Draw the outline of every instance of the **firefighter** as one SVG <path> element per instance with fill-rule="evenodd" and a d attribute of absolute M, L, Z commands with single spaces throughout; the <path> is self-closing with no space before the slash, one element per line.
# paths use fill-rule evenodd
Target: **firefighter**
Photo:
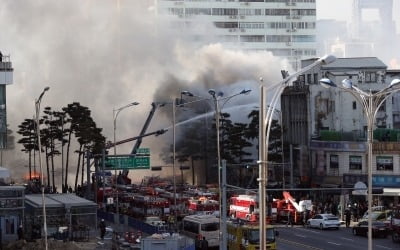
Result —
<path fill-rule="evenodd" d="M 351 213 L 350 209 L 346 209 L 345 214 L 346 227 L 347 229 L 350 225 L 351 217 Z"/>
<path fill-rule="evenodd" d="M 167 219 L 169 227 L 170 230 L 174 229 L 175 221 L 175 217 L 173 213 L 171 213 L 168 217 L 168 221 Z"/>
<path fill-rule="evenodd" d="M 23 240 L 24 238 L 23 225 L 21 224 L 18 229 L 17 232 L 18 236 L 18 240 Z"/>
<path fill-rule="evenodd" d="M 99 225 L 100 231 L 100 236 L 101 240 L 104 240 L 104 238 L 106 230 L 106 225 L 104 219 L 101 219 L 101 221 Z"/>

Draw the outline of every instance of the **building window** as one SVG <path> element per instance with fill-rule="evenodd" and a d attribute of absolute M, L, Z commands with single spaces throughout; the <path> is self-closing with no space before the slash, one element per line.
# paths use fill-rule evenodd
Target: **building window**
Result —
<path fill-rule="evenodd" d="M 352 170 L 362 170 L 362 157 L 360 156 L 349 156 L 349 169 Z"/>
<path fill-rule="evenodd" d="M 316 36 L 314 35 L 294 35 L 292 41 L 295 42 L 316 42 Z"/>
<path fill-rule="evenodd" d="M 391 156 L 376 156 L 376 167 L 378 171 L 393 171 L 393 157 Z"/>
<path fill-rule="evenodd" d="M 356 110 L 357 108 L 357 102 L 355 101 L 353 101 L 352 106 L 353 106 L 353 110 Z"/>
<path fill-rule="evenodd" d="M 307 74 L 307 82 L 308 84 L 312 84 L 311 76 L 313 76 L 311 74 Z"/>
<path fill-rule="evenodd" d="M 313 82 L 316 86 L 319 82 L 319 80 L 318 73 L 314 73 L 313 77 L 314 75 L 314 82 Z"/>
<path fill-rule="evenodd" d="M 245 36 L 240 36 L 240 42 L 265 42 L 265 37 L 262 35 L 253 35 L 247 36 L 249 35 L 243 35 Z"/>
<path fill-rule="evenodd" d="M 365 72 L 365 82 L 368 83 L 376 83 L 377 81 L 377 74 L 374 72 Z"/>
<path fill-rule="evenodd" d="M 338 159 L 338 155 L 330 155 L 330 168 L 338 169 L 339 168 Z"/>

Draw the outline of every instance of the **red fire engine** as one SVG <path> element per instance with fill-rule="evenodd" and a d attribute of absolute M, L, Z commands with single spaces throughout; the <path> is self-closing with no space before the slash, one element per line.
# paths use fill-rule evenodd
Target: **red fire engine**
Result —
<path fill-rule="evenodd" d="M 249 221 L 251 222 L 255 222 L 259 220 L 258 213 L 258 199 L 256 195 L 237 195 L 239 196 L 235 196 L 231 197 L 230 202 L 230 207 L 229 214 L 231 217 Z"/>
<path fill-rule="evenodd" d="M 302 222 L 303 212 L 311 209 L 311 201 L 309 200 L 300 201 L 299 205 L 290 194 L 291 193 L 285 191 L 283 193 L 284 199 L 274 199 L 272 203 L 269 205 L 271 209 L 269 214 L 267 217 L 267 222 L 275 222 L 288 221 L 289 218 L 291 218 L 292 222 L 298 224 Z M 229 215 L 234 218 L 245 220 L 251 222 L 257 222 L 259 219 L 259 214 L 258 197 L 255 195 L 238 195 L 240 196 L 235 196 L 230 199 L 231 204 L 230 206 Z"/>
<path fill-rule="evenodd" d="M 188 200 L 188 208 L 189 214 L 211 214 L 215 212 L 219 211 L 219 202 L 215 200 L 209 199 L 206 197 L 201 197 L 197 198 L 193 198 Z"/>
<path fill-rule="evenodd" d="M 309 211 L 312 209 L 312 204 L 311 200 L 303 200 L 298 203 L 295 200 L 290 194 L 289 192 L 284 191 L 283 193 L 284 199 L 280 200 L 277 200 L 273 202 L 273 208 L 272 210 L 276 209 L 276 221 L 288 221 L 289 218 L 291 218 L 292 222 L 296 224 L 300 224 L 303 223 L 304 212 Z"/>
<path fill-rule="evenodd" d="M 153 215 L 158 216 L 162 218 L 168 214 L 169 214 L 169 207 L 170 205 L 168 200 L 164 198 L 161 198 L 156 196 L 140 195 L 134 195 L 133 199 L 130 202 L 129 206 L 131 210 L 136 216 L 140 217 L 155 216 Z"/>

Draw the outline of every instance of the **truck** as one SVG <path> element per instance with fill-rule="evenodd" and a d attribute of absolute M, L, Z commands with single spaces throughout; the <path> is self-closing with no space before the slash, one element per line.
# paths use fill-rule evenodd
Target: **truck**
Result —
<path fill-rule="evenodd" d="M 391 218 L 390 227 L 390 228 L 392 232 L 392 238 L 393 242 L 400 242 L 400 205 L 397 205 L 397 207 L 393 209 Z"/>
<path fill-rule="evenodd" d="M 259 212 L 258 203 L 258 199 L 256 195 L 237 195 L 239 196 L 234 196 L 230 198 L 230 201 L 229 214 L 231 218 L 235 218 L 252 222 L 255 222 L 259 220 L 259 215 L 258 217 Z"/>
<path fill-rule="evenodd" d="M 228 250 L 256 250 L 260 249 L 259 243 L 260 237 L 259 224 L 257 223 L 245 222 L 244 224 L 242 220 L 232 220 L 227 223 L 228 241 Z M 277 249 L 276 242 L 276 238 L 279 234 L 272 225 L 266 225 L 266 249 Z"/>
<path fill-rule="evenodd" d="M 312 200 L 301 200 L 298 204 L 295 200 L 290 194 L 289 192 L 284 191 L 283 193 L 284 199 L 278 200 L 274 200 L 272 207 L 276 209 L 277 214 L 276 215 L 276 222 L 288 220 L 289 216 L 292 220 L 292 223 L 297 224 L 301 224 L 305 221 L 303 217 L 309 217 L 303 215 L 307 214 L 310 215 L 312 210 Z"/>
<path fill-rule="evenodd" d="M 289 217 L 293 219 L 292 223 L 299 224 L 303 223 L 304 214 L 310 214 L 312 208 L 312 204 L 311 200 L 301 200 L 298 204 L 295 200 L 290 194 L 289 192 L 285 191 L 283 193 L 283 199 L 274 199 L 269 205 L 269 212 L 266 221 L 267 223 L 287 221 Z M 257 195 L 240 195 L 231 197 L 230 201 L 229 214 L 231 218 L 239 219 L 250 222 L 259 222 L 259 203 Z"/>

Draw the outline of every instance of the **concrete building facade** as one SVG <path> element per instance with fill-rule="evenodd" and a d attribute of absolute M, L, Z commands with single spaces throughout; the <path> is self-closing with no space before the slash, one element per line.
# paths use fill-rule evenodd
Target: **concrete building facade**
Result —
<path fill-rule="evenodd" d="M 6 113 L 7 115 L 6 108 L 6 86 L 13 83 L 13 71 L 12 64 L 10 60 L 10 56 L 4 55 L 0 52 L 0 149 L 4 149 L 7 148 L 7 118 Z"/>
<path fill-rule="evenodd" d="M 366 183 L 368 162 L 367 131 L 367 122 L 362 105 L 348 92 L 335 88 L 326 89 L 319 84 L 319 78 L 329 78 L 339 86 L 344 79 L 349 79 L 362 90 L 376 92 L 389 85 L 392 80 L 400 77 L 400 71 L 392 70 L 387 70 L 387 66 L 380 60 L 374 57 L 364 57 L 362 58 L 339 58 L 331 64 L 315 68 L 300 76 L 293 86 L 287 88 L 282 96 L 283 124 L 287 132 L 284 136 L 284 141 L 298 148 L 298 152 L 295 160 L 298 180 L 315 186 L 352 187 L 358 180 Z M 400 194 L 400 132 L 398 128 L 399 112 L 399 94 L 393 94 L 379 109 L 376 116 L 374 132 L 372 172 L 373 176 L 373 185 L 377 187 L 390 188 L 385 191 L 387 195 Z M 316 59 L 302 60 L 303 67 L 311 63 Z"/>
<path fill-rule="evenodd" d="M 178 17 L 171 22 L 174 28 L 182 28 L 184 32 L 190 33 L 194 37 L 198 38 L 208 36 L 212 37 L 210 42 L 222 42 L 227 48 L 249 50 L 270 51 L 276 56 L 286 58 L 297 68 L 300 60 L 316 56 L 316 5 L 315 0 L 157 0 L 157 10 L 160 15 L 168 15 Z M 216 29 L 209 30 L 205 30 L 198 25 L 200 24 L 212 24 Z"/>

